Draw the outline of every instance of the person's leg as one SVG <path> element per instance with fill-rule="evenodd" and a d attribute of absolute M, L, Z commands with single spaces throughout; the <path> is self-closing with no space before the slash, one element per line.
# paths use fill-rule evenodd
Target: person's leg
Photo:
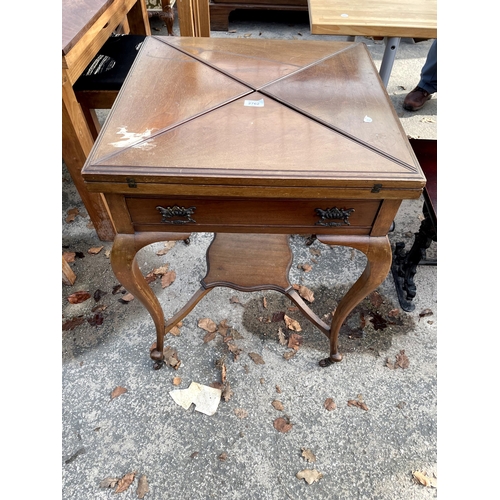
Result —
<path fill-rule="evenodd" d="M 418 84 L 405 98 L 403 105 L 404 108 L 410 111 L 416 111 L 422 108 L 427 101 L 431 98 L 431 95 L 437 91 L 437 40 L 434 40 L 430 48 L 424 65 L 421 71 L 420 80 Z"/>

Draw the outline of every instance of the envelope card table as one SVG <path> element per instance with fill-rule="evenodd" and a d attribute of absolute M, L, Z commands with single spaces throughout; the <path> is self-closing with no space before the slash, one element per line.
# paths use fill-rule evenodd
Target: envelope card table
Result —
<path fill-rule="evenodd" d="M 149 37 L 143 45 L 82 171 L 89 192 L 103 193 L 117 229 L 110 262 L 119 281 L 142 302 L 152 316 L 156 329 L 156 348 L 150 353 L 158 368 L 163 362 L 164 337 L 213 287 L 224 286 L 242 291 L 275 290 L 287 295 L 317 328 L 330 338 L 330 355 L 319 363 L 324 367 L 343 358 L 338 349 L 338 331 L 351 310 L 386 278 L 391 265 L 391 249 L 387 234 L 403 199 L 418 199 L 425 185 L 425 178 L 368 52 L 363 43 L 285 40 Z M 293 256 L 288 242 L 290 234 L 314 234 L 323 244 L 348 246 L 362 251 L 367 257 L 366 268 L 340 302 L 329 325 L 318 317 L 296 292 L 287 277 Z M 187 239 L 192 232 L 215 233 L 207 254 L 207 272 L 198 290 L 183 308 L 166 321 L 161 305 L 138 268 L 136 253 L 147 244 L 161 241 Z M 263 251 L 268 258 L 262 263 Z"/>

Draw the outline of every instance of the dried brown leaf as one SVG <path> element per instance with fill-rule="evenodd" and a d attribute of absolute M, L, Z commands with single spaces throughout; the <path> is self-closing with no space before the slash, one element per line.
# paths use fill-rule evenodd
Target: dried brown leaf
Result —
<path fill-rule="evenodd" d="M 224 452 L 222 453 L 218 456 L 219 460 L 224 461 L 228 458 L 228 456 L 227 452 Z"/>
<path fill-rule="evenodd" d="M 123 387 L 119 386 L 112 391 L 111 396 L 111 400 L 127 392 L 127 389 Z"/>
<path fill-rule="evenodd" d="M 310 264 L 304 263 L 306 264 L 299 265 L 298 268 L 303 270 L 305 272 L 310 272 L 312 270 L 312 266 Z"/>
<path fill-rule="evenodd" d="M 149 488 L 147 478 L 144 474 L 139 478 L 138 485 L 136 492 L 137 496 L 139 499 L 143 499 L 145 495 L 149 492 Z"/>
<path fill-rule="evenodd" d="M 67 215 L 66 220 L 67 223 L 73 222 L 76 217 L 79 213 L 79 209 L 77 208 L 72 208 L 67 211 Z"/>
<path fill-rule="evenodd" d="M 295 320 L 291 318 L 285 314 L 284 317 L 285 323 L 288 329 L 299 332 L 300 331 L 302 331 L 300 324 Z"/>
<path fill-rule="evenodd" d="M 177 352 L 173 347 L 168 346 L 164 348 L 163 352 L 165 363 L 170 366 L 176 370 L 180 367 L 181 363 L 181 361 L 179 360 Z"/>
<path fill-rule="evenodd" d="M 307 469 L 301 471 L 296 474 L 297 479 L 303 479 L 309 484 L 311 484 L 317 481 L 323 477 L 323 474 L 319 472 L 316 470 L 311 470 Z"/>
<path fill-rule="evenodd" d="M 276 392 L 281 394 L 282 392 L 281 388 L 279 388 L 281 387 L 277 385 L 275 386 Z"/>
<path fill-rule="evenodd" d="M 314 302 L 315 298 L 314 297 L 314 293 L 308 288 L 302 285 L 293 285 L 293 286 L 298 292 L 301 297 L 307 301 L 311 303 Z"/>
<path fill-rule="evenodd" d="M 289 350 L 291 351 L 286 351 L 283 355 L 283 357 L 287 360 L 288 360 L 295 356 L 297 352 L 296 350 Z"/>
<path fill-rule="evenodd" d="M 232 390 L 231 389 L 229 382 L 226 382 L 223 387 L 222 390 L 222 396 L 226 402 L 230 400 L 234 394 Z"/>
<path fill-rule="evenodd" d="M 373 307 L 377 308 L 381 306 L 383 302 L 383 299 L 379 292 L 375 291 L 369 295 L 369 299 Z"/>
<path fill-rule="evenodd" d="M 168 333 L 169 333 L 175 336 L 179 336 L 181 332 L 178 326 L 175 326 L 171 328 Z"/>
<path fill-rule="evenodd" d="M 297 351 L 303 343 L 303 337 L 300 335 L 295 333 L 291 333 L 289 337 L 288 342 L 288 348 L 291 348 Z"/>
<path fill-rule="evenodd" d="M 404 369 L 408 368 L 409 364 L 409 359 L 406 355 L 404 350 L 402 350 L 396 355 L 396 359 L 395 366 Z"/>
<path fill-rule="evenodd" d="M 217 330 L 217 326 L 215 322 L 209 318 L 203 318 L 198 321 L 198 327 L 202 328 L 208 332 L 216 332 Z"/>
<path fill-rule="evenodd" d="M 124 302 L 127 303 L 133 300 L 134 300 L 134 295 L 130 293 L 126 293 L 120 300 L 120 302 Z"/>
<path fill-rule="evenodd" d="M 100 247 L 92 247 L 88 249 L 88 253 L 91 254 L 95 255 L 101 252 L 101 251 L 104 247 L 102 246 L 98 246 Z"/>
<path fill-rule="evenodd" d="M 244 409 L 240 408 L 236 408 L 235 410 L 234 408 L 234 412 L 237 417 L 241 419 L 248 417 L 248 412 Z"/>
<path fill-rule="evenodd" d="M 358 399 L 359 400 L 348 400 L 348 406 L 355 406 L 360 408 L 366 411 L 368 410 L 368 408 L 366 404 Z"/>
<path fill-rule="evenodd" d="M 169 271 L 164 274 L 163 275 L 161 279 L 161 284 L 162 288 L 165 288 L 169 286 L 174 282 L 176 278 L 176 274 L 175 271 L 171 270 L 172 271 Z"/>
<path fill-rule="evenodd" d="M 251 352 L 253 353 L 249 353 L 249 357 L 253 360 L 255 364 L 265 364 L 265 362 L 261 356 L 259 354 L 255 353 Z"/>
<path fill-rule="evenodd" d="M 280 344 L 282 345 L 286 345 L 287 343 L 287 341 L 285 333 L 283 332 L 281 327 L 278 327 L 278 339 Z"/>
<path fill-rule="evenodd" d="M 218 331 L 222 337 L 227 336 L 227 332 L 230 327 L 227 323 L 227 319 L 223 319 L 219 324 L 218 327 Z"/>
<path fill-rule="evenodd" d="M 207 332 L 204 337 L 203 340 L 204 343 L 207 343 L 213 340 L 216 336 L 216 331 L 212 332 Z"/>
<path fill-rule="evenodd" d="M 267 301 L 266 297 L 263 297 L 263 307 L 267 309 Z"/>
<path fill-rule="evenodd" d="M 181 384 L 182 380 L 180 377 L 174 377 L 172 381 L 173 385 L 178 386 Z"/>
<path fill-rule="evenodd" d="M 284 433 L 288 432 L 292 429 L 293 425 L 289 421 L 289 420 L 283 417 L 278 417 L 280 418 L 275 419 L 273 423 L 274 428 L 280 432 Z"/>
<path fill-rule="evenodd" d="M 87 291 L 77 291 L 67 297 L 67 300 L 72 304 L 78 304 L 83 302 L 87 300 L 91 297 L 90 293 Z"/>
<path fill-rule="evenodd" d="M 64 252 L 62 255 L 62 256 L 67 263 L 71 263 L 75 262 L 75 258 L 76 254 L 75 252 Z"/>
<path fill-rule="evenodd" d="M 240 303 L 240 302 L 237 296 L 232 296 L 230 299 L 230 303 Z"/>
<path fill-rule="evenodd" d="M 327 398 L 324 403 L 324 408 L 329 411 L 336 409 L 336 405 L 333 399 L 331 398 Z"/>
<path fill-rule="evenodd" d="M 165 242 L 164 247 L 163 249 L 159 250 L 156 254 L 156 255 L 161 256 L 166 254 L 174 245 L 175 247 L 176 241 L 168 241 L 170 242 Z"/>
<path fill-rule="evenodd" d="M 312 463 L 316 462 L 316 457 L 313 452 L 309 449 L 305 448 L 302 448 L 302 457 L 304 457 L 308 462 Z"/>
<path fill-rule="evenodd" d="M 118 482 L 116 489 L 115 488 L 115 493 L 120 493 L 126 491 L 130 486 L 134 480 L 135 476 L 135 472 L 130 472 L 132 473 L 125 474 Z"/>
<path fill-rule="evenodd" d="M 235 345 L 236 344 L 230 343 L 228 341 L 227 346 L 229 350 L 233 355 L 234 361 L 237 361 L 242 351 L 242 350 Z"/>
<path fill-rule="evenodd" d="M 283 411 L 284 410 L 284 406 L 283 405 L 280 401 L 276 400 L 275 400 L 271 403 L 274 408 L 279 411 Z"/>
<path fill-rule="evenodd" d="M 86 320 L 83 316 L 78 316 L 65 321 L 62 325 L 62 330 L 64 331 L 68 331 L 73 329 L 81 324 Z"/>
<path fill-rule="evenodd" d="M 437 487 L 437 480 L 434 478 L 428 476 L 424 473 L 420 471 L 414 471 L 413 474 L 414 478 L 421 484 L 427 487 Z"/>
<path fill-rule="evenodd" d="M 422 310 L 419 314 L 419 316 L 420 318 L 433 315 L 433 311 L 430 309 L 429 308 Z"/>

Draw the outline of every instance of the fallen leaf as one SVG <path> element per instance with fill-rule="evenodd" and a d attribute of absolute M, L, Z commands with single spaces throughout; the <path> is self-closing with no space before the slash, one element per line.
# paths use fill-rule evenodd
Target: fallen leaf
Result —
<path fill-rule="evenodd" d="M 118 300 L 122 303 L 128 304 L 130 301 L 134 300 L 134 295 L 133 295 L 130 293 L 126 293 L 123 297 Z"/>
<path fill-rule="evenodd" d="M 169 271 L 169 265 L 168 263 L 164 265 L 157 268 L 153 269 L 152 274 L 156 275 L 157 276 L 162 276 Z"/>
<path fill-rule="evenodd" d="M 399 354 L 396 355 L 396 361 L 395 366 L 397 367 L 398 366 L 403 369 L 408 368 L 409 364 L 409 358 L 405 355 L 405 351 L 401 350 Z"/>
<path fill-rule="evenodd" d="M 104 317 L 101 312 L 97 312 L 92 317 L 87 319 L 88 323 L 92 326 L 99 326 L 103 324 L 104 318 Z"/>
<path fill-rule="evenodd" d="M 228 383 L 227 381 L 222 390 L 222 396 L 226 402 L 229 401 L 234 394 L 232 390 L 231 389 L 229 382 Z"/>
<path fill-rule="evenodd" d="M 310 248 L 309 250 L 312 255 L 319 256 L 321 255 L 321 251 L 318 249 L 314 248 Z"/>
<path fill-rule="evenodd" d="M 99 253 L 105 247 L 101 246 L 99 247 L 93 247 L 89 249 L 88 248 L 88 253 L 91 254 L 95 255 Z"/>
<path fill-rule="evenodd" d="M 81 324 L 86 320 L 83 316 L 77 316 L 79 317 L 72 318 L 66 321 L 62 324 L 62 330 L 64 331 L 68 331 L 73 329 Z"/>
<path fill-rule="evenodd" d="M 68 223 L 73 222 L 76 217 L 79 213 L 79 209 L 77 208 L 72 208 L 74 209 L 69 209 L 67 212 L 66 222 Z"/>
<path fill-rule="evenodd" d="M 99 302 L 103 296 L 107 294 L 108 293 L 99 289 L 98 289 L 94 292 L 93 297 L 95 301 L 95 302 Z"/>
<path fill-rule="evenodd" d="M 207 332 L 204 337 L 203 340 L 204 343 L 207 343 L 213 340 L 216 336 L 217 332 L 215 331 L 211 332 Z"/>
<path fill-rule="evenodd" d="M 300 296 L 309 302 L 314 302 L 314 294 L 311 290 L 306 287 L 302 285 L 294 284 L 293 286 L 298 292 Z"/>
<path fill-rule="evenodd" d="M 119 478 L 108 477 L 100 481 L 100 488 L 113 488 L 115 487 L 119 480 Z"/>
<path fill-rule="evenodd" d="M 317 481 L 323 477 L 322 473 L 319 472 L 315 470 L 311 470 L 307 469 L 301 471 L 296 474 L 296 476 L 300 481 L 300 479 L 304 479 L 308 484 L 311 484 Z"/>
<path fill-rule="evenodd" d="M 263 307 L 267 309 L 267 300 L 264 296 L 263 299 Z"/>
<path fill-rule="evenodd" d="M 358 399 L 359 400 L 348 400 L 348 406 L 355 406 L 360 408 L 366 411 L 368 410 L 368 408 L 366 404 Z"/>
<path fill-rule="evenodd" d="M 291 359 L 292 357 L 296 355 L 297 351 L 296 350 L 292 350 L 290 351 L 286 351 L 283 355 L 283 357 L 287 360 Z"/>
<path fill-rule="evenodd" d="M 176 278 L 176 274 L 175 271 L 171 270 L 164 274 L 161 279 L 161 284 L 162 288 L 165 288 L 169 286 L 174 282 Z"/>
<path fill-rule="evenodd" d="M 369 299 L 373 307 L 377 308 L 381 306 L 383 302 L 383 299 L 379 292 L 375 291 L 369 295 Z"/>
<path fill-rule="evenodd" d="M 111 396 L 111 400 L 127 392 L 127 389 L 123 387 L 119 386 L 112 391 Z"/>
<path fill-rule="evenodd" d="M 303 456 L 306 460 L 307 461 L 311 463 L 316 462 L 316 457 L 310 449 L 302 448 L 302 458 Z"/>
<path fill-rule="evenodd" d="M 169 333 L 175 336 L 179 336 L 181 332 L 180 333 L 180 329 L 178 325 L 177 325 L 173 327 L 166 333 Z M 181 325 L 182 327 L 182 322 Z"/>
<path fill-rule="evenodd" d="M 209 332 L 216 332 L 217 330 L 217 326 L 214 321 L 208 318 L 203 318 L 198 321 L 198 327 L 199 327 Z"/>
<path fill-rule="evenodd" d="M 289 420 L 283 417 L 278 417 L 280 418 L 275 419 L 273 423 L 274 428 L 280 432 L 284 433 L 288 432 L 292 429 L 293 425 L 289 421 Z"/>
<path fill-rule="evenodd" d="M 297 332 L 302 331 L 300 324 L 295 320 L 286 315 L 284 315 L 284 317 L 285 323 L 288 329 L 292 330 L 297 331 Z"/>
<path fill-rule="evenodd" d="M 414 473 L 413 471 L 413 476 L 423 485 L 427 487 L 437 487 L 437 480 L 434 478 L 429 477 L 424 473 L 420 471 L 415 471 Z"/>
<path fill-rule="evenodd" d="M 329 411 L 336 409 L 336 405 L 333 399 L 331 398 L 327 398 L 324 403 L 324 408 Z"/>
<path fill-rule="evenodd" d="M 126 491 L 130 486 L 134 480 L 135 476 L 135 472 L 130 472 L 132 473 L 125 474 L 118 482 L 116 489 L 115 488 L 115 493 L 120 493 Z"/>
<path fill-rule="evenodd" d="M 274 408 L 279 411 L 283 411 L 284 410 L 284 406 L 283 405 L 280 401 L 276 400 L 275 400 L 271 403 Z"/>
<path fill-rule="evenodd" d="M 285 313 L 283 312 L 285 311 L 280 311 L 273 314 L 271 320 L 273 322 L 280 322 L 284 320 Z"/>
<path fill-rule="evenodd" d="M 228 456 L 227 452 L 224 452 L 222 453 L 218 456 L 219 460 L 224 461 L 228 458 Z"/>
<path fill-rule="evenodd" d="M 233 296 L 230 299 L 230 303 L 240 303 L 239 299 L 237 298 L 239 297 Z"/>
<path fill-rule="evenodd" d="M 237 417 L 241 419 L 248 417 L 248 412 L 244 409 L 240 408 L 236 408 L 235 410 L 234 408 L 234 412 Z"/>
<path fill-rule="evenodd" d="M 143 499 L 145 495 L 149 492 L 149 488 L 147 478 L 144 474 L 139 479 L 137 488 L 136 493 L 138 497 L 138 498 Z"/>
<path fill-rule="evenodd" d="M 179 377 L 174 377 L 172 381 L 173 385 L 177 386 L 181 384 L 182 379 Z"/>
<path fill-rule="evenodd" d="M 401 311 L 397 308 L 390 310 L 387 315 L 390 317 L 395 317 L 399 316 L 400 312 Z"/>
<path fill-rule="evenodd" d="M 78 291 L 68 296 L 67 300 L 72 304 L 78 304 L 83 302 L 89 299 L 91 294 L 87 291 Z"/>
<path fill-rule="evenodd" d="M 225 319 L 221 321 L 218 326 L 218 332 L 219 332 L 221 336 L 225 337 L 227 334 L 227 332 L 230 327 L 227 323 L 227 319 Z"/>
<path fill-rule="evenodd" d="M 306 264 L 299 265 L 298 268 L 303 270 L 305 272 L 310 272 L 312 270 L 312 266 L 311 265 L 306 263 Z"/>
<path fill-rule="evenodd" d="M 249 353 L 249 357 L 253 360 L 255 364 L 265 364 L 265 362 L 261 356 L 259 354 L 255 353 Z"/>
<path fill-rule="evenodd" d="M 170 366 L 176 370 L 180 367 L 181 363 L 181 361 L 179 360 L 177 352 L 173 347 L 168 346 L 164 348 L 163 352 L 165 363 Z"/>
<path fill-rule="evenodd" d="M 234 362 L 235 361 L 237 361 L 242 351 L 242 350 L 232 343 L 227 343 L 227 346 L 229 350 L 233 355 Z"/>
<path fill-rule="evenodd" d="M 420 312 L 419 315 L 420 318 L 428 316 L 433 315 L 433 311 L 431 309 L 427 308 Z"/>
<path fill-rule="evenodd" d="M 62 255 L 62 256 L 67 263 L 71 263 L 75 262 L 75 258 L 76 254 L 75 252 L 64 252 Z"/>
<path fill-rule="evenodd" d="M 126 291 L 121 284 L 120 284 L 113 286 L 112 293 L 114 295 L 120 293 L 126 293 Z"/>
<path fill-rule="evenodd" d="M 292 333 L 289 337 L 288 344 L 288 348 L 291 348 L 297 351 L 303 343 L 303 338 L 302 336 L 298 334 Z"/>
<path fill-rule="evenodd" d="M 276 385 L 275 388 L 277 393 L 282 393 L 280 386 Z"/>

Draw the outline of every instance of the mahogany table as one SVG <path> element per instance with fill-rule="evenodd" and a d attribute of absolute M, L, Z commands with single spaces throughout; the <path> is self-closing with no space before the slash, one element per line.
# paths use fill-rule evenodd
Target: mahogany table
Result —
<path fill-rule="evenodd" d="M 72 86 L 118 25 L 125 20 L 131 33 L 147 35 L 151 34 L 147 11 L 144 0 L 62 0 L 62 151 L 65 164 L 80 195 L 100 239 L 104 241 L 112 241 L 115 234 L 115 230 L 102 195 L 88 192 L 81 176 L 81 170 L 94 142 L 81 108 L 76 99 Z"/>
<path fill-rule="evenodd" d="M 384 280 L 391 266 L 391 249 L 387 234 L 402 200 L 419 198 L 426 181 L 364 43 L 282 40 L 152 37 L 146 40 L 82 171 L 88 190 L 104 194 L 117 229 L 110 262 L 119 281 L 144 304 L 155 322 L 157 345 L 150 355 L 159 368 L 162 364 L 164 335 L 193 309 L 197 302 L 216 286 L 224 286 L 243 291 L 276 290 L 288 296 L 314 325 L 330 338 L 330 353 L 321 366 L 343 359 L 338 350 L 338 330 L 352 309 Z M 368 257 L 365 270 L 338 305 L 330 325 L 319 318 L 294 290 L 287 276 L 293 258 L 288 242 L 289 234 L 315 234 L 323 244 L 348 246 L 362 251 Z M 158 241 L 187 239 L 192 232 L 212 232 L 216 234 L 207 252 L 208 272 L 192 299 L 166 323 L 161 305 L 139 270 L 135 257 L 140 248 Z M 263 252 L 269 259 L 262 263 Z"/>
<path fill-rule="evenodd" d="M 409 2 L 405 0 L 379 0 L 375 1 L 361 0 L 308 0 L 311 34 L 385 37 L 385 49 L 380 69 L 380 74 L 385 86 L 387 86 L 401 37 L 437 39 L 437 0 L 422 0 L 418 2 Z"/>

